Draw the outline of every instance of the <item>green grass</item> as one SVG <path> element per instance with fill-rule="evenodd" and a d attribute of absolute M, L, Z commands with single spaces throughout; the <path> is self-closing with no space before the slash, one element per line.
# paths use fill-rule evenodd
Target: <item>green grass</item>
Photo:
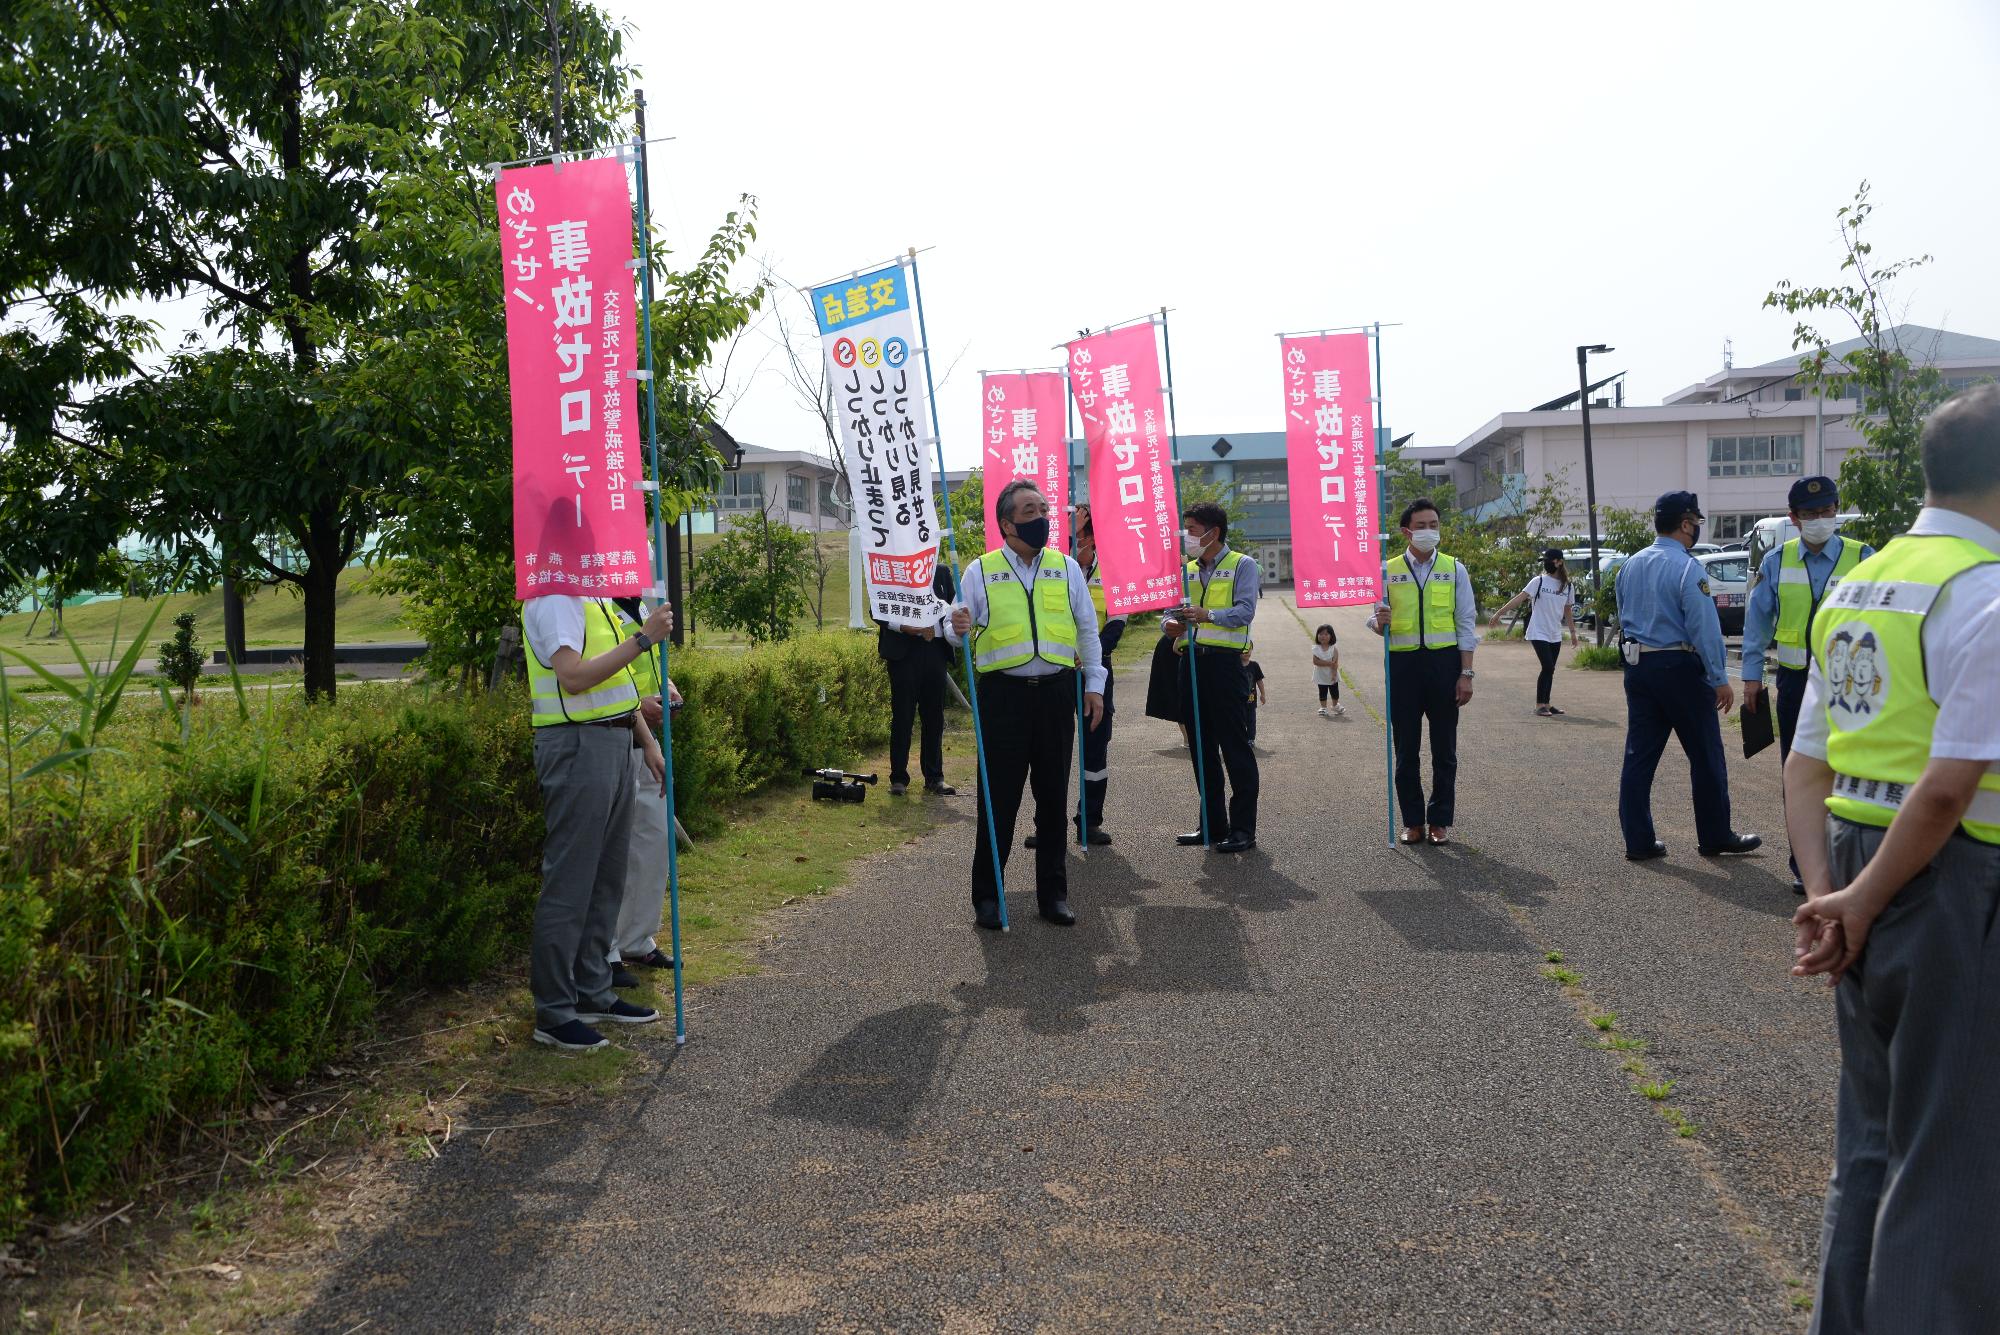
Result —
<path fill-rule="evenodd" d="M 1607 1032 L 1615 1028 L 1617 1020 L 1617 1013 L 1606 1012 L 1589 1016 L 1589 1022 L 1596 1030 Z"/>
<path fill-rule="evenodd" d="M 1552 949 L 1547 951 L 1544 958 L 1550 964 L 1559 964 L 1563 963 L 1564 957 L 1562 952 L 1558 949 Z"/>
<path fill-rule="evenodd" d="M 174 616 L 192 609 L 205 660 L 223 645 L 222 599 L 219 590 L 205 595 L 180 594 L 158 599 L 124 599 L 103 601 L 64 610 L 63 626 L 92 660 L 103 660 L 116 641 L 120 649 L 146 622 L 156 603 L 163 604 L 153 639 L 164 639 L 171 633 Z M 401 621 L 401 598 L 374 593 L 367 587 L 372 571 L 353 569 L 342 572 L 337 591 L 337 639 L 344 644 L 408 640 L 413 634 Z M 245 607 L 245 637 L 249 647 L 290 647 L 302 644 L 304 617 L 302 599 L 289 588 L 257 588 Z M 71 652 L 61 635 L 50 638 L 53 617 L 45 610 L 38 619 L 29 611 L 0 617 L 0 643 L 46 662 L 71 662 Z"/>
<path fill-rule="evenodd" d="M 1622 656 L 1616 644 L 1602 645 L 1587 644 L 1579 647 L 1573 655 L 1572 662 L 1576 668 L 1588 670 L 1616 670 L 1622 665 Z"/>
<path fill-rule="evenodd" d="M 1656 1102 L 1662 1101 L 1671 1096 L 1675 1082 L 1671 1080 L 1654 1080 L 1639 1085 L 1638 1090 L 1643 1096 Z"/>
<path fill-rule="evenodd" d="M 1565 987 L 1572 987 L 1581 983 L 1582 975 L 1576 971 L 1556 965 L 1549 965 L 1541 969 L 1542 976 Z"/>

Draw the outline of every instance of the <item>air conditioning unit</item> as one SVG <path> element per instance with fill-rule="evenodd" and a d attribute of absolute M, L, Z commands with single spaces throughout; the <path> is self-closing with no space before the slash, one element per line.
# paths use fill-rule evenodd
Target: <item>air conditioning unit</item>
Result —
<path fill-rule="evenodd" d="M 1611 398 L 1605 397 L 1600 397 L 1593 400 L 1593 407 L 1607 409 L 1613 406 Z"/>

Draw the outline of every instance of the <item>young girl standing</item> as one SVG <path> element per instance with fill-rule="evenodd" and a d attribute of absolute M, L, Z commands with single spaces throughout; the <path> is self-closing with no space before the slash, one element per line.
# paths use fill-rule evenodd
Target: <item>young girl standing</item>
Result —
<path fill-rule="evenodd" d="M 1344 717 L 1344 709 L 1339 697 L 1338 674 L 1339 653 L 1336 645 L 1337 637 L 1331 625 L 1323 624 L 1316 629 L 1313 651 L 1314 681 L 1318 691 L 1320 716 Z"/>

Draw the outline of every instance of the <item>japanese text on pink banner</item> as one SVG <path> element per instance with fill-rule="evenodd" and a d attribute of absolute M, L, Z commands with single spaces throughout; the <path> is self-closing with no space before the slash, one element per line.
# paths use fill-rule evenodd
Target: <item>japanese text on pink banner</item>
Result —
<path fill-rule="evenodd" d="M 1061 551 L 1069 551 L 1069 470 L 1064 428 L 1064 375 L 1060 372 L 988 374 L 982 380 L 983 481 L 986 520 L 985 537 L 988 551 L 1004 545 L 994 511 L 1001 491 L 1015 479 L 1033 482 L 1047 500 L 1051 518 L 1050 545 Z"/>
<path fill-rule="evenodd" d="M 1377 600 L 1380 565 L 1377 536 L 1379 516 L 1374 474 L 1374 426 L 1367 333 L 1290 337 L 1281 341 L 1295 594 L 1299 608 L 1367 604 Z"/>
<path fill-rule="evenodd" d="M 1183 563 L 1180 555 L 1178 501 L 1172 469 L 1172 445 L 1164 426 L 1164 395 L 1154 327 L 1150 322 L 1085 337 L 1068 344 L 1069 386 L 1081 419 L 1088 460 L 1089 497 L 1108 614 L 1118 616 L 1178 606 L 1183 598 Z"/>
<path fill-rule="evenodd" d="M 584 596 L 635 594 L 643 590 L 647 546 L 642 497 L 635 484 L 643 475 L 641 419 L 626 373 L 638 365 L 627 264 L 633 255 L 632 219 L 623 164 L 613 157 L 555 165 L 546 164 L 502 170 L 497 185 L 512 411 L 516 596 L 522 599 L 557 593 Z"/>

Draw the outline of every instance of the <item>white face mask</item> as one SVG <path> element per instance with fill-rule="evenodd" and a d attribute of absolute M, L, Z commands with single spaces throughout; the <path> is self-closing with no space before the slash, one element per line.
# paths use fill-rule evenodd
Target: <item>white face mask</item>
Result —
<path fill-rule="evenodd" d="M 1418 552 L 1427 555 L 1435 551 L 1441 540 L 1441 531 L 1432 529 L 1412 530 L 1409 540 L 1410 546 Z"/>
<path fill-rule="evenodd" d="M 1184 553 L 1191 559 L 1198 559 L 1206 549 L 1207 541 L 1205 537 L 1195 535 L 1183 531 L 1182 540 Z"/>
<path fill-rule="evenodd" d="M 1800 526 L 1801 533 L 1805 541 L 1815 546 L 1822 546 L 1837 533 L 1840 521 L 1833 517 L 1806 520 Z"/>

